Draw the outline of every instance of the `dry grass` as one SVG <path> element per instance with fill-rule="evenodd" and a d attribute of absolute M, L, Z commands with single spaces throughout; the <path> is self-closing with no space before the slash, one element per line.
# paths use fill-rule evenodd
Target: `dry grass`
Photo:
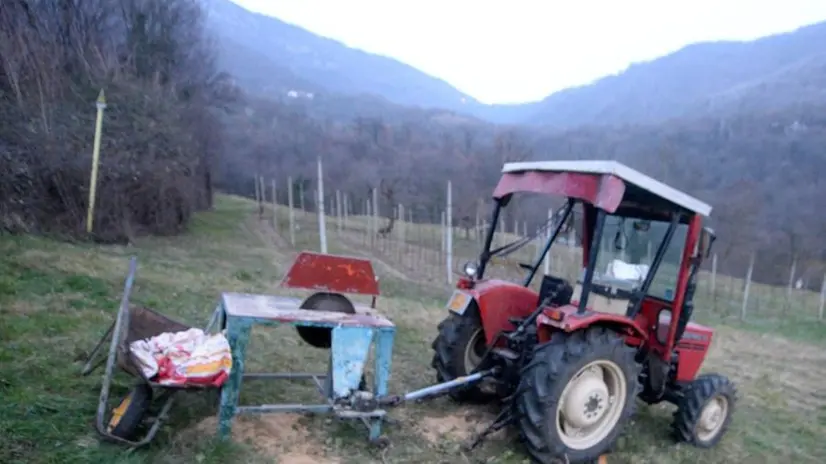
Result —
<path fill-rule="evenodd" d="M 91 427 L 99 377 L 79 378 L 80 357 L 92 346 L 113 316 L 128 255 L 137 254 L 140 260 L 136 300 L 195 325 L 205 324 L 219 291 L 273 292 L 295 249 L 317 249 L 311 215 L 303 218 L 294 249 L 266 223 L 253 218 L 251 203 L 231 197 L 219 197 L 215 212 L 198 214 L 190 232 L 182 237 L 145 239 L 128 248 L 61 244 L 32 237 L 0 237 L 0 414 L 0 462 L 212 463 L 223 462 L 345 463 L 482 462 L 515 463 L 527 460 L 509 432 L 500 434 L 472 454 L 460 451 L 460 444 L 494 415 L 493 407 L 471 408 L 440 399 L 391 411 L 395 422 L 385 426 L 392 445 L 383 451 L 367 446 L 363 428 L 321 417 L 274 415 L 236 421 L 233 444 L 216 444 L 211 438 L 215 429 L 214 408 L 206 399 L 195 395 L 183 397 L 161 435 L 149 449 L 128 453 L 117 447 L 99 443 Z M 721 326 L 704 370 L 728 374 L 738 383 L 742 398 L 733 427 L 718 448 L 705 451 L 673 444 L 667 432 L 671 407 L 643 407 L 610 462 L 705 463 L 760 462 L 821 462 L 826 453 L 826 393 L 821 384 L 826 375 L 826 355 L 820 346 L 788 337 Z M 390 389 L 396 393 L 420 387 L 433 381 L 429 344 L 444 313 L 442 308 L 447 289 L 443 282 L 445 267 L 437 262 L 422 270 L 433 241 L 367 250 L 362 234 L 354 231 L 336 234 L 334 223 L 328 226 L 330 251 L 374 256 L 385 296 L 379 306 L 398 326 Z M 256 330 L 250 348 L 250 370 L 302 370 L 323 364 L 324 352 L 302 345 L 292 329 Z M 311 400 L 312 390 L 301 384 L 250 382 L 242 392 L 242 402 Z M 130 380 L 119 378 L 114 394 L 124 394 Z M 458 244 L 472 250 L 472 243 Z"/>

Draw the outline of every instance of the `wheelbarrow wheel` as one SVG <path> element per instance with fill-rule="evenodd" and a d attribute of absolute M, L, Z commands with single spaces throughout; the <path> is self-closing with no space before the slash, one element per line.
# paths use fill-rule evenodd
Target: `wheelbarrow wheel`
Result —
<path fill-rule="evenodd" d="M 139 382 L 129 393 L 114 410 L 108 426 L 109 433 L 119 438 L 130 440 L 135 436 L 150 408 L 153 394 L 152 389 L 147 383 Z"/>

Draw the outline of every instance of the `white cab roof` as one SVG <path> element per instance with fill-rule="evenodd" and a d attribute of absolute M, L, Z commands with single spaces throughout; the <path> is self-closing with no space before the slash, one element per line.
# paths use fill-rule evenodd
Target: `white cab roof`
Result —
<path fill-rule="evenodd" d="M 711 206 L 687 194 L 658 181 L 642 173 L 615 161 L 537 161 L 533 162 L 520 162 L 506 163 L 502 169 L 502 173 L 510 173 L 526 171 L 571 172 L 589 174 L 612 175 L 649 192 L 654 195 L 661 197 L 673 203 L 703 216 L 709 216 L 712 210 Z"/>

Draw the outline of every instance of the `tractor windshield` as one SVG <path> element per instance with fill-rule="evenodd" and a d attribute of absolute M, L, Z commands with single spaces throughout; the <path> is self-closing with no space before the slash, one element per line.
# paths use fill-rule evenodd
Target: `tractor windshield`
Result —
<path fill-rule="evenodd" d="M 670 222 L 641 220 L 613 215 L 607 215 L 602 236 L 598 245 L 600 249 L 594 275 L 594 282 L 607 281 L 623 281 L 629 290 L 639 288 L 651 267 L 657 249 L 665 237 L 670 226 Z M 666 248 L 661 264 L 657 270 L 647 294 L 652 297 L 671 302 L 674 297 L 688 226 L 680 223 L 674 232 L 674 236 Z"/>

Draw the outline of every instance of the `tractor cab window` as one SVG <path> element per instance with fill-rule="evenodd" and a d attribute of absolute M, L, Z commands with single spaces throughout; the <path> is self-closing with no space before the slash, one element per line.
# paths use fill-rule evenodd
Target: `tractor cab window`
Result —
<path fill-rule="evenodd" d="M 640 287 L 649 271 L 655 254 L 666 234 L 670 224 L 663 221 L 646 221 L 630 218 L 607 215 L 602 237 L 598 245 L 600 250 L 594 275 L 594 283 L 609 282 L 613 286 L 627 289 L 629 292 Z M 679 224 L 649 289 L 648 296 L 671 302 L 674 297 L 687 230 L 687 225 Z"/>

